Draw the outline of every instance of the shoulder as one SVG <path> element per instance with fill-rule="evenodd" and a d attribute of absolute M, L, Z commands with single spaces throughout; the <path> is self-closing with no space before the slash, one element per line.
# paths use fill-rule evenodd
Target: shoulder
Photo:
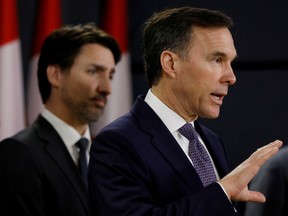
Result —
<path fill-rule="evenodd" d="M 5 139 L 0 142 L 0 155 L 4 155 L 4 153 L 7 157 L 11 156 L 16 157 L 23 157 L 28 155 L 31 154 L 31 147 L 34 142 L 35 144 L 35 133 L 34 133 L 32 128 L 30 127 L 19 132 L 13 136 L 9 137 Z"/>
<path fill-rule="evenodd" d="M 5 139 L 0 142 L 0 150 L 1 152 L 8 151 L 6 152 L 14 151 L 14 153 L 27 152 L 32 152 L 38 149 L 43 147 L 43 145 L 53 138 L 54 134 L 57 135 L 56 131 L 53 128 L 44 118 L 40 117 L 32 124 L 32 125 L 26 128 L 14 135 Z"/>
<path fill-rule="evenodd" d="M 32 170 L 37 163 L 36 164 L 36 159 L 35 154 L 33 148 L 24 141 L 21 140 L 21 136 L 23 136 L 26 132 L 26 128 L 25 130 L 19 133 L 12 137 L 5 139 L 0 142 L 0 169 L 9 179 L 9 176 L 16 176 L 14 177 L 28 175 L 27 173 Z"/>

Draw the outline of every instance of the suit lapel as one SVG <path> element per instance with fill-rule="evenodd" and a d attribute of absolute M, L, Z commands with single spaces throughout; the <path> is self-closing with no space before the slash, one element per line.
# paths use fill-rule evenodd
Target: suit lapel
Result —
<path fill-rule="evenodd" d="M 43 117 L 39 116 L 35 124 L 37 133 L 41 140 L 42 140 L 47 144 L 44 147 L 47 153 L 51 158 L 58 166 L 59 168 L 70 183 L 72 188 L 73 188 L 84 206 L 88 212 L 89 211 L 88 200 L 88 193 L 86 190 L 78 172 L 77 168 L 66 147 L 62 140 L 53 127 Z"/>
<path fill-rule="evenodd" d="M 156 114 L 143 99 L 144 98 L 139 97 L 136 102 L 133 108 L 132 107 L 132 112 L 139 121 L 143 130 L 147 133 L 151 135 L 151 143 L 160 153 L 167 162 L 174 170 L 192 192 L 199 189 L 202 185 L 201 181 L 196 172 L 194 168 L 179 145 L 175 139 L 161 120 Z"/>
<path fill-rule="evenodd" d="M 160 152 L 165 159 L 175 171 L 182 179 L 185 183 L 191 190 L 192 192 L 197 188 L 202 187 L 202 183 L 196 171 L 187 157 L 177 142 L 165 126 L 162 130 L 160 124 L 159 126 L 159 130 L 154 132 L 156 132 L 153 137 L 151 141 L 151 144 Z M 194 186 L 197 185 L 197 187 Z"/>

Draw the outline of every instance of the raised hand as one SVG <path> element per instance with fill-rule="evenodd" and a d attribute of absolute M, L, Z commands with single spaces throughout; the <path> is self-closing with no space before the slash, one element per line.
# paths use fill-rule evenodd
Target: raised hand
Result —
<path fill-rule="evenodd" d="M 279 148 L 284 144 L 279 140 L 275 140 L 275 141 L 264 146 L 260 148 L 256 151 L 247 159 L 238 166 L 231 172 L 222 179 L 219 182 L 225 190 L 229 198 L 234 201 L 248 201 L 261 202 L 265 202 L 265 197 L 262 193 L 255 191 L 250 191 L 248 188 L 248 184 L 257 173 L 258 171 L 265 162 L 278 152 Z"/>

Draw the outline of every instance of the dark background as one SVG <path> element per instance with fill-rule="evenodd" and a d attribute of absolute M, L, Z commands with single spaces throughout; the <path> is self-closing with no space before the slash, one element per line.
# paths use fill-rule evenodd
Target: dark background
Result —
<path fill-rule="evenodd" d="M 227 1 L 221 0 L 136 0 L 129 0 L 128 4 L 129 10 L 129 42 L 131 57 L 133 100 L 139 94 L 146 93 L 148 88 L 144 76 L 142 60 L 141 35 L 141 27 L 143 23 L 153 12 L 161 10 L 166 7 L 187 6 L 203 7 L 220 10 L 233 18 L 235 23 L 232 32 L 239 57 L 233 66 L 237 77 L 237 83 L 232 87 L 222 107 L 220 117 L 215 120 L 209 120 L 201 119 L 202 123 L 209 127 L 221 136 L 226 146 L 228 156 L 233 168 L 247 158 L 257 148 L 275 139 L 282 139 L 285 144 L 288 140 L 286 125 L 288 121 L 287 109 L 288 105 L 288 100 L 286 96 L 288 92 L 288 51 L 288 45 L 287 41 L 288 35 L 288 2 L 279 0 L 244 0 L 240 1 L 234 0 Z M 88 0 L 62 0 L 62 17 L 64 24 L 76 24 L 92 21 L 101 24 L 101 14 L 106 1 Z M 39 0 L 18 0 L 19 18 L 23 57 L 23 63 L 24 73 L 26 78 L 28 64 L 31 53 L 31 48 L 35 18 L 35 14 Z"/>

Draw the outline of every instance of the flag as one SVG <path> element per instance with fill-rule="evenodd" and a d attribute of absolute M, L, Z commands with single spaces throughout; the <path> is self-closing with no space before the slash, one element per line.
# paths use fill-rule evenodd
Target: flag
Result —
<path fill-rule="evenodd" d="M 37 16 L 35 20 L 37 21 L 35 27 L 34 32 L 34 36 L 32 52 L 32 57 L 30 62 L 28 84 L 27 108 L 28 118 L 28 123 L 29 125 L 35 120 L 38 115 L 43 109 L 43 104 L 41 99 L 40 92 L 38 87 L 37 74 L 37 66 L 41 47 L 44 40 L 52 31 L 60 27 L 62 23 L 61 14 L 61 0 L 43 0 L 38 2 L 38 7 Z"/>
<path fill-rule="evenodd" d="M 96 123 L 91 124 L 91 130 L 92 136 L 97 134 L 100 129 L 121 115 L 129 111 L 131 107 L 132 100 L 132 96 L 131 85 L 132 87 L 131 78 L 130 57 L 128 49 L 128 5 L 127 0 L 107 0 L 104 15 L 103 23 L 101 27 L 104 30 L 115 38 L 118 42 L 120 46 L 122 53 L 122 57 L 120 61 L 116 67 L 116 72 L 113 78 L 112 83 L 112 94 L 108 96 L 108 101 L 104 111 L 104 113 Z"/>
<path fill-rule="evenodd" d="M 24 89 L 21 53 L 20 42 L 18 28 L 18 21 L 16 0 L 0 0 L 0 140 L 12 135 L 25 127 L 24 94 Z"/>

